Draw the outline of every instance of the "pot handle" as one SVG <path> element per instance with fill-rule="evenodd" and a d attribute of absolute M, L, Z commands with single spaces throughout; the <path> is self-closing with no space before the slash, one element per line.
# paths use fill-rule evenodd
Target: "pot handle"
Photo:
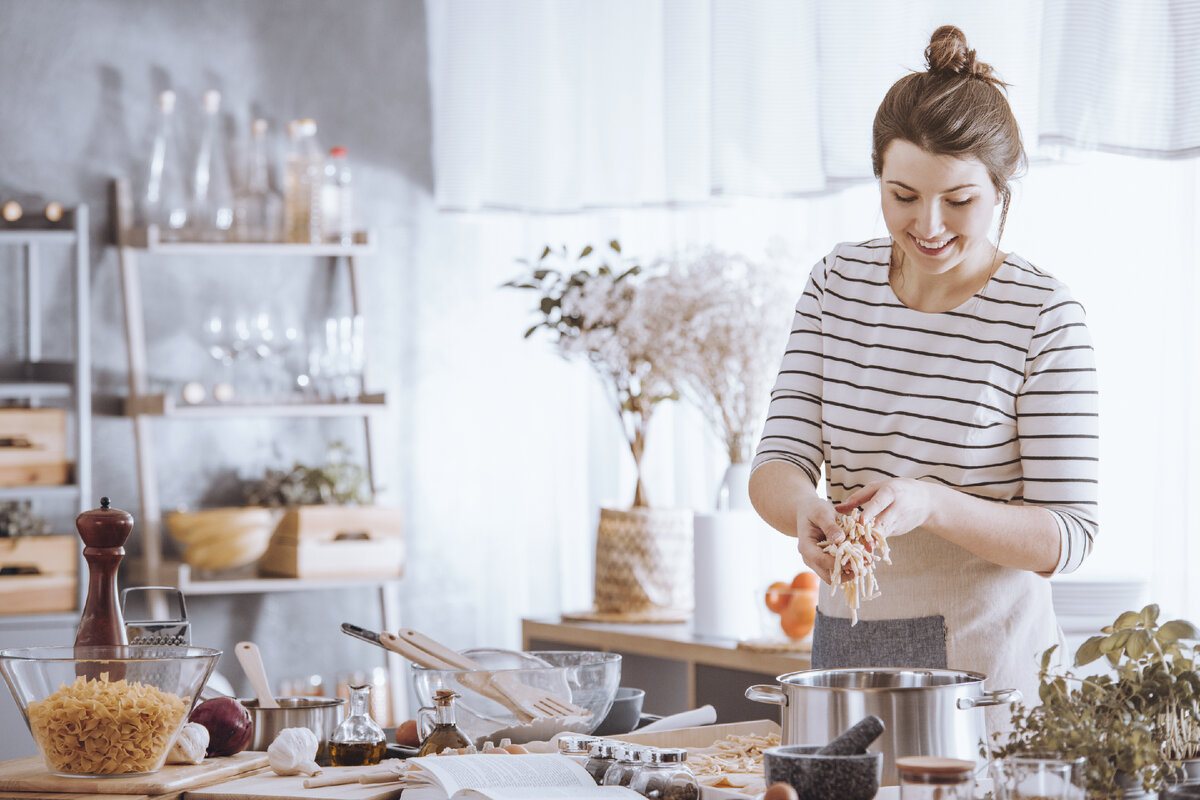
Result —
<path fill-rule="evenodd" d="M 1019 701 L 1023 697 L 1018 689 L 1003 689 L 990 692 L 985 692 L 978 697 L 962 697 L 957 700 L 957 708 L 961 710 L 968 710 L 974 708 L 1001 705 Z"/>
<path fill-rule="evenodd" d="M 750 700 L 760 702 L 778 705 L 782 707 L 787 707 L 787 697 L 779 686 L 775 685 L 752 685 L 745 690 L 745 697 Z"/>

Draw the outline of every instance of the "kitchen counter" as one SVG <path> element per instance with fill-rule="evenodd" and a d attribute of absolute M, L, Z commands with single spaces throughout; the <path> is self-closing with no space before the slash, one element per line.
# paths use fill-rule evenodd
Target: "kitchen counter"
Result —
<path fill-rule="evenodd" d="M 524 650 L 601 650 L 622 654 L 622 685 L 646 689 L 645 711 L 657 714 L 677 713 L 706 704 L 714 705 L 720 723 L 778 717 L 778 708 L 744 699 L 745 688 L 756 683 L 774 683 L 778 675 L 810 668 L 810 661 L 806 653 L 776 653 L 738 648 L 737 640 L 697 636 L 689 623 L 653 624 L 629 624 L 564 621 L 560 619 L 522 619 L 522 638 Z"/>

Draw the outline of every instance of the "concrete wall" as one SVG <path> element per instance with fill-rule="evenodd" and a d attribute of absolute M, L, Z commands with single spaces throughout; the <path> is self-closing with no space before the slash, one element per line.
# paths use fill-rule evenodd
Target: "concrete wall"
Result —
<path fill-rule="evenodd" d="M 224 120 L 234 141 L 243 140 L 253 117 L 268 119 L 281 157 L 283 124 L 297 117 L 314 117 L 323 145 L 348 147 L 363 216 L 378 235 L 378 254 L 363 260 L 373 387 L 389 391 L 397 409 L 378 426 L 377 476 L 386 500 L 404 506 L 409 436 L 405 420 L 416 301 L 406 289 L 422 266 L 421 217 L 429 214 L 432 179 L 425 15 L 421 0 L 198 0 L 171 4 L 156 0 L 0 1 L 0 198 L 33 196 L 89 205 L 92 217 L 92 341 L 96 392 L 124 394 L 127 370 L 109 188 L 114 177 L 142 181 L 158 90 L 173 88 L 194 138 L 201 94 L 210 87 L 222 91 Z M 189 379 L 211 384 L 225 375 L 201 345 L 200 326 L 207 309 L 269 301 L 311 323 L 349 306 L 344 274 L 321 259 L 187 258 L 142 258 L 151 381 L 155 388 L 174 392 Z M 343 619 L 378 626 L 376 592 L 365 589 L 190 599 L 194 642 L 226 650 L 219 668 L 242 693 L 250 690 L 231 654 L 233 642 L 247 637 L 259 641 L 274 677 L 318 672 L 331 679 L 340 670 L 383 663 L 373 648 L 335 632 Z M 161 422 L 154 427 L 163 508 L 240 502 L 237 481 L 261 476 L 263 469 L 321 460 L 325 442 L 341 439 L 361 453 L 360 426 L 346 421 Z M 139 503 L 130 420 L 99 416 L 94 423 L 95 478 L 93 507 L 102 493 L 136 515 Z M 15 252 L 0 252 L 0 296 L 11 300 L 0 311 L 0 358 L 12 356 L 20 348 Z M 65 271 L 47 281 L 47 357 L 66 351 L 72 334 Z M 72 532 L 73 508 L 43 507 L 62 531 Z M 128 550 L 136 556 L 141 546 L 135 533 Z"/>

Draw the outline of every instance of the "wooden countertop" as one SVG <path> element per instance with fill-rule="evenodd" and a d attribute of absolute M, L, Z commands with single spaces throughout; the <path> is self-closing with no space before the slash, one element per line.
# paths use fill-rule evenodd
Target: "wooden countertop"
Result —
<path fill-rule="evenodd" d="M 551 619 L 522 619 L 522 636 L 525 646 L 532 640 L 554 641 L 573 646 L 630 653 L 731 669 L 778 675 L 810 668 L 810 661 L 808 653 L 764 652 L 760 650 L 739 648 L 737 640 L 696 636 L 688 623 L 642 624 L 604 623 Z"/>

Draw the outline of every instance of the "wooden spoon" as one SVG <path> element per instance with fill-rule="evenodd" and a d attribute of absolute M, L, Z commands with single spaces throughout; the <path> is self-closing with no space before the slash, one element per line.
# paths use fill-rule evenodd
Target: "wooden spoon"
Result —
<path fill-rule="evenodd" d="M 252 686 L 256 694 L 260 708 L 276 708 L 280 707 L 271 690 L 259 649 L 255 643 L 247 641 L 236 643 L 235 650 L 236 656 Z"/>

